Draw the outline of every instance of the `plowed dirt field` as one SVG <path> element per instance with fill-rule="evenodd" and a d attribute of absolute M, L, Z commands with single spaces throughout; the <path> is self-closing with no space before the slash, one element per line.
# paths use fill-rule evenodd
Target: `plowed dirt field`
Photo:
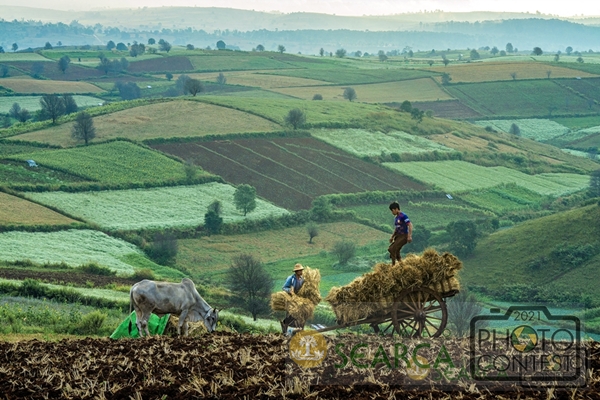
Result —
<path fill-rule="evenodd" d="M 278 335 L 257 336 L 219 332 L 194 338 L 178 338 L 162 337 L 146 339 L 87 339 L 50 342 L 31 341 L 12 343 L 0 343 L 0 398 L 5 399 L 229 399 L 303 399 L 307 398 L 316 399 L 455 399 L 600 399 L 599 344 L 594 342 L 588 345 L 589 366 L 587 384 L 577 389 L 542 388 L 507 385 L 500 392 L 496 385 L 484 389 L 475 384 L 459 385 L 443 389 L 431 382 L 415 388 L 406 375 L 396 372 L 386 375 L 379 370 L 365 374 L 362 382 L 351 375 L 343 370 L 336 370 L 335 357 L 329 357 L 318 367 L 302 369 L 289 360 L 288 339 Z M 446 341 L 446 347 L 465 345 L 455 342 Z M 369 335 L 364 340 L 377 340 L 377 336 Z"/>

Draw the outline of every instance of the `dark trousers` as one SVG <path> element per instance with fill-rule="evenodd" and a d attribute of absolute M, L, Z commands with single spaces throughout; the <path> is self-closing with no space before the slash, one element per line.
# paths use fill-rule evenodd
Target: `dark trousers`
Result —
<path fill-rule="evenodd" d="M 401 254 L 400 256 L 401 249 L 408 241 L 408 234 L 402 234 L 394 236 L 393 242 L 389 246 L 388 250 L 393 265 L 397 261 L 401 261 Z"/>

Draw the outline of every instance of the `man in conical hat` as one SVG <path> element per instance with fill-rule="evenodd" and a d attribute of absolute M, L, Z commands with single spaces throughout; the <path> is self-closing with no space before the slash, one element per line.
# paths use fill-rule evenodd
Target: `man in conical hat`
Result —
<path fill-rule="evenodd" d="M 287 278 L 282 290 L 292 295 L 298 292 L 301 288 L 304 282 L 304 278 L 302 276 L 304 267 L 300 263 L 296 263 L 293 270 L 294 273 Z M 288 326 L 293 324 L 294 318 L 290 315 L 286 315 L 286 318 L 280 322 L 282 329 L 283 333 L 286 333 Z"/>

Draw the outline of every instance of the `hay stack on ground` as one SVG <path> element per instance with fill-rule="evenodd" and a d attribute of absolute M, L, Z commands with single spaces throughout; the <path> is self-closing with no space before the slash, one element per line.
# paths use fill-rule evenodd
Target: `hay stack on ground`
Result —
<path fill-rule="evenodd" d="M 271 295 L 271 308 L 275 311 L 286 311 L 295 319 L 299 326 L 304 326 L 305 322 L 312 317 L 315 307 L 320 303 L 321 299 L 319 288 L 321 277 L 319 270 L 308 267 L 304 267 L 303 273 L 304 283 L 302 287 L 297 294 L 291 295 L 284 291 L 276 292 Z"/>
<path fill-rule="evenodd" d="M 197 322 L 188 322 L 188 336 L 197 337 L 202 335 L 208 332 L 202 320 Z M 177 336 L 177 327 L 179 323 L 179 317 L 175 315 L 171 315 L 167 324 L 165 330 L 163 334 L 169 336 Z M 183 336 L 184 329 L 182 326 L 181 333 Z"/>
<path fill-rule="evenodd" d="M 415 287 L 429 287 L 433 290 L 443 294 L 460 288 L 459 280 L 454 276 L 462 267 L 462 262 L 452 254 L 446 253 L 439 255 L 434 249 L 427 249 L 421 256 L 410 254 L 394 266 L 384 263 L 376 264 L 373 271 L 365 274 L 345 286 L 332 288 L 326 299 L 331 304 L 339 323 L 344 323 L 354 321 L 381 313 L 389 312 L 396 296 L 403 290 Z"/>

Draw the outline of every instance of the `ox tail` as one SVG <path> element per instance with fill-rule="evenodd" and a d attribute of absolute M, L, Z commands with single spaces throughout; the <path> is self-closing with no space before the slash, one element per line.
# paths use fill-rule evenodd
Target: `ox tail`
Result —
<path fill-rule="evenodd" d="M 133 304 L 133 292 L 131 289 L 130 294 L 130 305 L 129 316 L 129 320 L 128 331 L 129 335 L 131 335 L 132 327 L 132 321 L 131 317 Z"/>

